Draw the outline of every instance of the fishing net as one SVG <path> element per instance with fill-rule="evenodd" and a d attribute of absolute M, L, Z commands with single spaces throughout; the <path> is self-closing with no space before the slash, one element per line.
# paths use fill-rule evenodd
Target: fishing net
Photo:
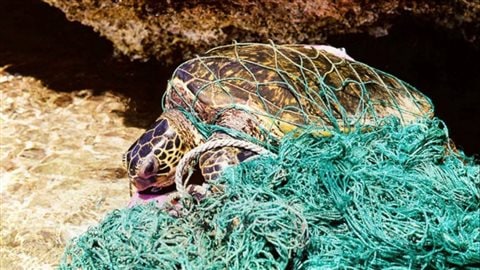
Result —
<path fill-rule="evenodd" d="M 480 264 L 480 165 L 453 147 L 443 122 L 431 117 L 432 107 L 428 99 L 412 87 L 392 76 L 357 62 L 320 50 L 307 49 L 302 46 L 262 45 L 261 49 L 250 44 L 235 44 L 216 49 L 179 67 L 175 72 L 164 100 L 166 110 L 180 108 L 205 137 L 219 132 L 263 145 L 276 154 L 259 156 L 227 169 L 219 180 L 209 183 L 210 195 L 200 200 L 194 196 L 184 195 L 175 203 L 168 203 L 161 209 L 152 203 L 113 211 L 99 224 L 73 240 L 66 248 L 59 269 L 330 269 L 473 268 Z M 222 119 L 232 111 L 249 113 L 260 119 L 255 124 L 261 132 L 257 134 L 228 125 L 241 117 Z"/>
<path fill-rule="evenodd" d="M 60 269 L 321 269 L 370 268 L 375 269 L 396 268 L 461 268 L 480 264 L 480 166 L 471 159 L 449 147 L 447 131 L 441 122 L 435 119 L 425 119 L 405 126 L 396 118 L 388 118 L 367 132 L 334 133 L 329 137 L 315 136 L 308 130 L 301 134 L 286 136 L 280 143 L 277 157 L 262 156 L 228 169 L 219 182 L 211 186 L 212 194 L 199 202 L 191 197 L 182 198 L 180 203 L 185 207 L 174 215 L 151 204 L 113 211 L 102 222 L 71 242 L 66 250 Z"/>

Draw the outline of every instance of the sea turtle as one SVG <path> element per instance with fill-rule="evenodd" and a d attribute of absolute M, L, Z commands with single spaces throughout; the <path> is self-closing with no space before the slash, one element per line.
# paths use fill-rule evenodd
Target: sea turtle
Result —
<path fill-rule="evenodd" d="M 258 44 L 236 44 L 214 48 L 203 55 L 185 62 L 174 71 L 164 97 L 164 112 L 142 136 L 129 148 L 124 157 L 129 176 L 139 192 L 148 193 L 160 193 L 172 190 L 176 166 L 185 153 L 206 141 L 234 137 L 267 145 L 276 143 L 284 134 L 307 125 L 315 125 L 326 131 L 334 129 L 345 130 L 368 124 L 376 124 L 380 118 L 390 115 L 396 116 L 405 124 L 420 116 L 429 117 L 433 110 L 428 98 L 412 87 L 393 76 L 353 60 L 341 50 L 327 46 Z M 205 152 L 199 158 L 199 168 L 206 182 L 215 179 L 226 166 L 241 162 L 254 154 L 248 150 L 232 147 L 224 147 Z"/>

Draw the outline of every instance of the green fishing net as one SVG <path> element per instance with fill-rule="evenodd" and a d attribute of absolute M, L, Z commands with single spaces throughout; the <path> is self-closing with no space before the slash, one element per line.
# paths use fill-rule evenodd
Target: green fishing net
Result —
<path fill-rule="evenodd" d="M 449 140 L 447 128 L 437 119 L 432 117 L 433 107 L 428 99 L 414 88 L 391 75 L 337 54 L 308 46 L 278 46 L 274 44 L 235 44 L 217 48 L 178 67 L 171 79 L 164 100 L 164 110 L 179 109 L 206 138 L 219 131 L 232 137 L 260 144 L 275 154 L 260 156 L 227 169 L 219 180 L 209 185 L 210 195 L 201 200 L 194 196 L 183 196 L 178 203 L 182 208 L 171 206 L 161 209 L 151 204 L 115 210 L 96 226 L 69 242 L 59 269 L 382 269 L 439 269 L 476 267 L 480 266 L 480 165 L 453 147 Z M 233 111 L 255 116 L 250 124 L 235 122 L 242 118 Z M 250 126 L 258 127 L 259 133 L 251 133 Z"/>
<path fill-rule="evenodd" d="M 72 241 L 66 249 L 60 269 L 330 269 L 366 268 L 377 269 L 435 268 L 440 269 L 474 267 L 480 265 L 480 166 L 468 157 L 450 147 L 447 131 L 442 122 L 435 119 L 424 119 L 402 126 L 398 117 L 386 118 L 367 132 L 334 133 L 329 137 L 314 136 L 317 126 L 300 134 L 286 136 L 280 143 L 277 157 L 262 156 L 228 169 L 220 181 L 212 186 L 213 194 L 199 202 L 193 198 L 183 198 L 180 202 L 184 206 L 176 215 L 159 209 L 152 204 L 113 211 L 99 224 Z"/>

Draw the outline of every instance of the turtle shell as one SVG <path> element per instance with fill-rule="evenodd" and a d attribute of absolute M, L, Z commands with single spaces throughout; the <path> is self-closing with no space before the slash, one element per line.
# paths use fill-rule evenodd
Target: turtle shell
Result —
<path fill-rule="evenodd" d="M 393 76 L 347 57 L 332 53 L 314 46 L 297 45 L 252 44 L 248 43 L 218 47 L 182 64 L 175 70 L 165 97 L 165 105 L 167 109 L 182 108 L 193 113 L 203 122 L 214 123 L 223 112 L 230 109 L 242 110 L 255 117 L 264 128 L 285 133 L 293 129 L 307 125 L 316 125 L 321 127 L 347 129 L 361 125 L 373 125 L 383 118 L 392 115 L 397 116 L 403 123 L 407 123 L 419 117 L 431 117 L 433 110 L 429 99 L 413 87 Z"/>

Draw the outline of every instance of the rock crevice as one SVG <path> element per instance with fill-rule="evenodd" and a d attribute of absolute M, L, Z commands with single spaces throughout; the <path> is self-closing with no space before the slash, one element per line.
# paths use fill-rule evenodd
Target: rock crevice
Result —
<path fill-rule="evenodd" d="M 386 35 L 395 18 L 406 15 L 420 18 L 433 23 L 463 37 L 478 46 L 480 42 L 477 34 L 480 30 L 480 4 L 474 1 L 452 0 L 434 4 L 427 0 L 403 1 L 396 0 L 378 1 L 348 0 L 339 1 L 329 0 L 302 1 L 270 0 L 265 1 L 245 0 L 214 1 L 210 0 L 177 1 L 167 0 L 162 1 L 144 0 L 79 0 L 75 1 L 63 0 L 42 0 L 49 4 L 61 9 L 69 19 L 92 27 L 96 31 L 111 41 L 120 53 L 137 60 L 147 60 L 153 58 L 169 64 L 190 58 L 193 54 L 202 52 L 211 47 L 230 43 L 234 40 L 245 42 L 264 42 L 270 40 L 279 43 L 322 43 L 330 35 L 358 33 L 367 33 L 374 36 Z"/>

